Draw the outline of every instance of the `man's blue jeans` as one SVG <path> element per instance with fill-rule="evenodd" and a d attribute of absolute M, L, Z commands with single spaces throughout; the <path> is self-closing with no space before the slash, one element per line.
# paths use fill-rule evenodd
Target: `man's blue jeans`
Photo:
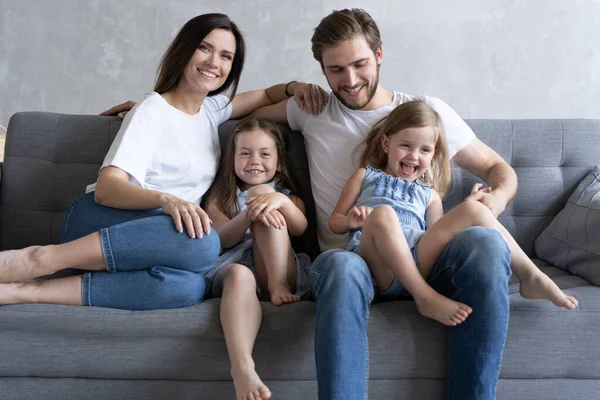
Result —
<path fill-rule="evenodd" d="M 428 280 L 429 284 L 440 293 L 471 306 L 473 311 L 465 322 L 451 329 L 446 392 L 447 398 L 453 400 L 494 400 L 508 325 L 509 314 L 508 281 L 510 277 L 510 251 L 501 235 L 495 230 L 475 226 L 462 232 L 449 244 L 433 269 Z M 367 399 L 368 360 L 367 331 L 369 307 L 375 295 L 376 288 L 366 263 L 356 254 L 348 251 L 335 249 L 323 253 L 313 263 L 310 275 L 317 304 L 315 347 L 319 400 Z"/>
<path fill-rule="evenodd" d="M 217 233 L 213 230 L 202 238 L 191 239 L 186 233 L 177 232 L 172 218 L 159 210 L 141 211 L 122 210 L 98 205 L 93 201 L 93 193 L 89 193 L 74 200 L 69 206 L 64 216 L 61 241 L 68 242 L 100 230 L 101 245 L 106 261 L 106 272 L 86 272 L 83 277 L 82 286 L 82 300 L 84 305 L 135 310 L 160 309 L 184 307 L 199 303 L 204 297 L 206 285 L 204 275 L 218 256 L 220 249 L 220 242 Z"/>

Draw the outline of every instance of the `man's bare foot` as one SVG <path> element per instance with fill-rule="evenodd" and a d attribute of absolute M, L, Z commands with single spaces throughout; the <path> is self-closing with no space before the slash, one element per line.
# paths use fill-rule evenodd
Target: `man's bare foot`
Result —
<path fill-rule="evenodd" d="M 529 299 L 547 299 L 557 306 L 566 308 L 570 310 L 575 309 L 579 302 L 573 297 L 565 294 L 547 275 L 540 271 L 529 279 L 520 281 L 520 293 L 522 297 Z"/>
<path fill-rule="evenodd" d="M 267 386 L 263 383 L 254 369 L 250 368 L 244 369 L 245 368 L 232 369 L 231 374 L 233 379 L 236 393 L 236 400 L 266 400 L 271 398 L 271 393 Z"/>
<path fill-rule="evenodd" d="M 455 326 L 465 321 L 468 316 L 473 310 L 467 305 L 450 299 L 432 290 L 432 293 L 415 299 L 418 310 L 423 316 L 434 319 L 448 326 Z"/>
<path fill-rule="evenodd" d="M 269 288 L 270 300 L 273 305 L 278 306 L 283 304 L 297 302 L 301 300 L 299 296 L 292 294 L 290 290 L 287 286 L 278 286 Z"/>
<path fill-rule="evenodd" d="M 31 246 L 26 248 L 17 250 L 8 250 L 0 252 L 0 283 L 16 282 L 41 276 L 40 274 L 36 275 L 36 270 L 40 263 L 43 257 L 44 248 L 41 246 Z"/>

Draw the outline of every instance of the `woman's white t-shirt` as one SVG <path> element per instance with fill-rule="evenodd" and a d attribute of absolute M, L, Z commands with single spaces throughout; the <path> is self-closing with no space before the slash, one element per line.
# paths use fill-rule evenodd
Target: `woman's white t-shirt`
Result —
<path fill-rule="evenodd" d="M 149 94 L 128 113 L 107 154 L 101 167 L 112 166 L 120 168 L 131 176 L 129 181 L 143 188 L 164 192 L 185 200 L 199 204 L 215 177 L 221 153 L 219 144 L 218 125 L 230 118 L 232 107 L 228 97 L 222 94 L 206 98 L 197 114 L 190 115 L 170 105 L 160 94 L 154 92 Z M 86 193 L 94 190 L 95 184 L 87 186 Z"/>

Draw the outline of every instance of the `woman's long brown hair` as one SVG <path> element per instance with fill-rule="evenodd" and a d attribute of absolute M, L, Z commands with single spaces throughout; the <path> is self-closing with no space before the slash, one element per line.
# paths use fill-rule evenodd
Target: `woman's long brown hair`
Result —
<path fill-rule="evenodd" d="M 206 199 L 206 204 L 215 201 L 218 208 L 230 219 L 234 217 L 241 211 L 238 204 L 237 197 L 237 190 L 242 183 L 235 173 L 235 163 L 236 141 L 237 137 L 242 133 L 255 130 L 260 130 L 268 134 L 275 141 L 277 156 L 277 171 L 274 177 L 276 191 L 285 188 L 295 192 L 289 169 L 287 159 L 285 142 L 279 126 L 275 123 L 259 117 L 247 117 L 239 122 L 234 128 L 228 139 L 225 152 L 223 156 L 214 182 L 207 194 Z"/>
<path fill-rule="evenodd" d="M 222 29 L 232 32 L 236 42 L 236 48 L 231 70 L 224 84 L 207 95 L 212 96 L 229 91 L 230 101 L 235 96 L 245 61 L 245 42 L 241 33 L 235 23 L 231 21 L 227 15 L 218 13 L 210 13 L 197 16 L 188 21 L 181 29 L 161 59 L 157 73 L 157 81 L 153 90 L 160 94 L 176 88 L 186 66 L 206 36 L 215 29 Z"/>

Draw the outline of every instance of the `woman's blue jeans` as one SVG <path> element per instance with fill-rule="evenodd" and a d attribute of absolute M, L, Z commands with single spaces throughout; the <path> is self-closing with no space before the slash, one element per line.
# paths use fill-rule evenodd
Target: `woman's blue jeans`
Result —
<path fill-rule="evenodd" d="M 474 226 L 462 232 L 449 244 L 430 273 L 428 283 L 440 293 L 471 306 L 473 311 L 466 321 L 450 330 L 446 398 L 453 400 L 494 400 L 496 388 L 508 326 L 509 312 L 508 281 L 511 275 L 510 264 L 510 251 L 501 235 L 495 230 Z M 318 385 L 318 396 L 320 400 L 367 400 L 368 364 L 367 331 L 370 304 L 376 296 L 377 291 L 366 263 L 357 254 L 344 250 L 336 249 L 325 252 L 315 259 L 310 272 L 314 296 L 317 302 L 315 350 Z"/>
<path fill-rule="evenodd" d="M 191 238 L 185 233 L 177 232 L 172 218 L 159 210 L 141 211 L 123 210 L 102 206 L 95 203 L 92 192 L 75 199 L 68 207 L 63 220 L 61 242 L 68 242 L 100 230 L 100 240 L 106 263 L 106 272 L 87 272 L 83 275 L 82 288 L 82 300 L 84 305 L 134 310 L 178 308 L 198 304 L 204 297 L 206 286 L 204 276 L 218 256 L 220 249 L 220 242 L 217 233 L 213 230 L 202 238 Z"/>

